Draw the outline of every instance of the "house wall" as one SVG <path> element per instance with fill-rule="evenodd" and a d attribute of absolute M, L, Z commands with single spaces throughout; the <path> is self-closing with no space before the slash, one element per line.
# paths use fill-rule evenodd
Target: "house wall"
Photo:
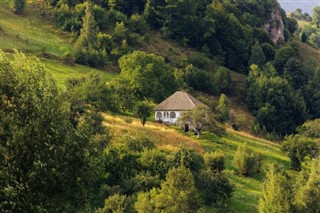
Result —
<path fill-rule="evenodd" d="M 182 111 L 155 111 L 155 121 L 160 121 L 160 120 L 165 123 L 176 124 L 176 123 L 178 119 L 181 115 L 184 112 Z M 170 116 L 173 114 L 171 113 L 175 113 L 175 118 L 171 118 L 174 116 Z M 161 117 L 159 117 L 160 114 L 158 113 L 161 113 Z"/>

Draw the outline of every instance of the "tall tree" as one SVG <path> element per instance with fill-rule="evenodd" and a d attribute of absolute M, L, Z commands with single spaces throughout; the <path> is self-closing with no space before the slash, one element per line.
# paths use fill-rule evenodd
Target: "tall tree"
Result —
<path fill-rule="evenodd" d="M 172 68 L 165 63 L 163 58 L 152 54 L 148 54 L 144 52 L 140 51 L 136 51 L 124 56 L 119 59 L 119 64 L 121 72 L 119 77 L 124 80 L 122 81 L 127 83 L 126 86 L 131 90 L 133 94 L 138 100 L 149 99 L 156 102 L 162 101 L 166 97 L 167 97 L 175 91 L 177 87 L 176 80 Z"/>
<path fill-rule="evenodd" d="M 95 47 L 97 46 L 97 35 L 98 29 L 97 31 L 96 23 L 93 12 L 93 7 L 91 2 L 87 0 L 86 5 L 85 14 L 83 18 L 83 22 L 81 32 L 80 30 L 80 35 L 77 41 L 76 42 L 76 46 L 78 49 L 82 48 L 87 50 L 91 50 L 96 48 Z"/>
<path fill-rule="evenodd" d="M 320 6 L 316 6 L 313 10 L 313 12 L 312 21 L 316 24 L 319 29 L 320 27 Z"/>
<path fill-rule="evenodd" d="M 88 210 L 90 194 L 88 188 L 92 185 L 94 180 L 101 175 L 97 158 L 101 150 L 96 145 L 91 143 L 94 125 L 90 116 L 83 117 L 80 124 L 75 129 L 70 120 L 69 104 L 59 92 L 53 80 L 45 70 L 42 64 L 37 59 L 29 58 L 20 53 L 15 54 L 14 59 L 9 61 L 4 53 L 0 52 L 0 156 L 1 160 L 0 169 L 0 209 L 9 212 L 56 212 Z"/>
<path fill-rule="evenodd" d="M 255 64 L 259 66 L 260 68 L 264 68 L 263 67 L 266 62 L 266 58 L 262 49 L 260 46 L 258 40 L 252 48 L 251 55 L 251 56 L 249 60 L 249 66 L 253 64 Z"/>
<path fill-rule="evenodd" d="M 12 0 L 12 8 L 14 13 L 18 14 L 22 14 L 25 8 L 25 4 L 26 4 L 25 0 Z"/>

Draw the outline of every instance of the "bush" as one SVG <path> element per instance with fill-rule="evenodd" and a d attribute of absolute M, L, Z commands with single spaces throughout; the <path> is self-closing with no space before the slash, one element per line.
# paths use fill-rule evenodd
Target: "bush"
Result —
<path fill-rule="evenodd" d="M 236 152 L 232 163 L 235 168 L 240 175 L 248 175 L 253 172 L 255 172 L 256 166 L 256 157 L 253 151 L 248 148 L 246 142 L 245 144 L 239 145 Z"/>
<path fill-rule="evenodd" d="M 221 152 L 215 151 L 217 152 L 212 152 L 206 153 L 203 155 L 205 163 L 205 165 L 213 171 L 217 171 L 220 172 L 225 169 L 225 157 L 223 153 Z"/>
<path fill-rule="evenodd" d="M 65 52 L 62 56 L 62 59 L 63 63 L 68 65 L 70 66 L 74 65 L 75 61 L 75 56 L 71 53 L 69 51 Z"/>
<path fill-rule="evenodd" d="M 213 80 L 213 84 L 215 88 L 215 91 L 217 94 L 222 93 L 228 94 L 233 91 L 234 85 L 234 84 L 231 77 L 231 73 L 230 70 L 224 67 L 219 67 L 215 73 L 214 72 Z"/>
<path fill-rule="evenodd" d="M 234 190 L 233 186 L 230 182 L 226 175 L 208 169 L 206 170 L 202 170 L 200 174 L 200 175 L 197 176 L 196 182 L 196 186 L 198 190 L 200 193 L 200 197 L 201 197 L 204 204 L 207 205 L 213 206 L 215 204 L 221 204 L 227 199 L 231 197 Z"/>
<path fill-rule="evenodd" d="M 121 213 L 127 213 L 134 212 L 133 209 L 133 200 L 125 195 L 116 194 L 109 197 L 105 200 L 105 204 L 103 208 L 96 211 L 99 213 L 114 212 Z"/>

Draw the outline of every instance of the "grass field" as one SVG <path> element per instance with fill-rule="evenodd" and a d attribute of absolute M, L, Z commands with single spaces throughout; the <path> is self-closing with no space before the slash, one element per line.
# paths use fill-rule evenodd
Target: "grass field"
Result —
<path fill-rule="evenodd" d="M 59 59 L 63 53 L 69 50 L 72 50 L 72 45 L 69 41 L 71 40 L 71 36 L 65 33 L 63 33 L 53 28 L 49 23 L 45 22 L 40 18 L 39 5 L 41 1 L 33 0 L 29 0 L 27 4 L 26 9 L 23 15 L 17 15 L 11 12 L 9 4 L 9 0 L 0 0 L 0 49 L 10 53 L 15 49 L 19 50 L 28 54 L 29 55 L 35 55 L 39 57 L 41 61 L 57 82 L 57 83 L 62 89 L 67 78 L 72 78 L 79 77 L 92 72 L 101 74 L 107 82 L 108 81 L 117 75 L 112 72 L 104 71 L 80 65 L 69 66 L 65 64 Z M 54 59 L 43 58 L 43 53 L 47 54 Z"/>
<path fill-rule="evenodd" d="M 67 41 L 71 38 L 66 34 L 64 34 L 54 29 L 50 24 L 43 21 L 39 17 L 40 15 L 38 1 L 28 1 L 25 11 L 23 15 L 17 15 L 12 12 L 9 5 L 9 0 L 0 0 L 0 36 L 1 34 L 0 48 L 4 50 L 18 49 L 24 52 L 30 53 L 37 54 L 44 51 L 55 56 L 59 57 L 68 50 L 71 50 L 71 44 Z"/>
<path fill-rule="evenodd" d="M 173 151 L 178 150 L 181 145 L 194 149 L 200 152 L 220 150 L 226 155 L 226 168 L 225 172 L 231 180 L 236 188 L 232 198 L 227 203 L 228 207 L 227 208 L 228 212 L 251 213 L 258 212 L 257 208 L 258 204 L 259 196 L 261 192 L 261 184 L 263 180 L 263 174 L 257 174 L 250 177 L 243 177 L 236 174 L 232 165 L 232 160 L 237 148 L 239 144 L 247 143 L 250 148 L 254 151 L 262 154 L 264 159 L 264 165 L 270 162 L 275 162 L 287 169 L 288 173 L 292 176 L 296 176 L 296 172 L 289 170 L 289 166 L 290 162 L 288 157 L 280 149 L 279 144 L 275 143 L 249 135 L 245 132 L 239 132 L 228 128 L 226 133 L 223 137 L 219 137 L 211 133 L 204 132 L 200 139 L 198 139 L 191 133 L 184 133 L 177 127 L 171 127 L 153 122 L 147 122 L 146 126 L 142 127 L 139 120 L 135 118 L 108 114 L 104 112 L 103 116 L 105 125 L 112 130 L 114 140 L 116 141 L 121 137 L 128 135 L 133 135 L 137 132 L 142 131 L 149 135 L 159 148 L 166 149 Z M 203 212 L 221 212 L 217 209 L 207 207 Z"/>
<path fill-rule="evenodd" d="M 76 64 L 73 66 L 69 66 L 65 64 L 64 64 L 60 61 L 49 59 L 41 59 L 42 63 L 44 64 L 46 68 L 52 75 L 57 82 L 59 86 L 63 88 L 64 86 L 64 82 L 69 78 L 77 78 L 90 73 L 97 73 L 101 75 L 107 81 L 109 81 L 116 76 L 116 74 L 111 72 L 104 71 L 89 67 L 81 65 Z"/>

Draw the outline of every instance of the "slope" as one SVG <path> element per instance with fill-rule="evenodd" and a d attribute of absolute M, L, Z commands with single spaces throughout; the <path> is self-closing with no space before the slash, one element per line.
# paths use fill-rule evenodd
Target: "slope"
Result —
<path fill-rule="evenodd" d="M 16 49 L 24 52 L 30 55 L 35 55 L 40 58 L 41 61 L 57 82 L 60 87 L 63 88 L 64 83 L 67 78 L 79 77 L 92 72 L 101 74 L 107 82 L 117 74 L 110 72 L 96 69 L 80 65 L 69 66 L 63 63 L 60 59 L 63 54 L 67 51 L 72 51 L 72 36 L 69 34 L 60 32 L 50 25 L 50 23 L 45 22 L 41 15 L 39 7 L 41 7 L 41 1 L 28 1 L 24 15 L 17 15 L 12 12 L 9 5 L 9 0 L 2 0 L 0 3 L 0 49 L 10 54 Z"/>
<path fill-rule="evenodd" d="M 104 125 L 112 130 L 114 140 L 117 141 L 121 137 L 135 135 L 137 131 L 143 131 L 155 142 L 158 148 L 172 151 L 176 151 L 182 146 L 194 149 L 199 152 L 203 152 L 220 150 L 226 155 L 226 173 L 235 186 L 235 191 L 232 198 L 228 201 L 228 212 L 258 212 L 257 208 L 258 204 L 259 196 L 261 192 L 261 184 L 263 180 L 263 174 L 258 174 L 248 177 L 239 176 L 235 174 L 233 166 L 231 164 L 232 160 L 238 146 L 243 143 L 247 143 L 252 150 L 259 153 L 263 156 L 264 166 L 270 162 L 275 162 L 287 169 L 288 173 L 293 176 L 297 174 L 289 169 L 289 158 L 280 149 L 280 145 L 269 141 L 252 136 L 244 132 L 238 132 L 228 128 L 226 133 L 224 136 L 220 137 L 205 131 L 199 140 L 191 133 L 183 133 L 178 126 L 169 126 L 149 121 L 146 124 L 143 128 L 139 120 L 135 118 L 111 114 L 103 113 L 104 121 Z M 203 212 L 220 212 L 221 210 L 215 208 L 207 207 Z"/>

